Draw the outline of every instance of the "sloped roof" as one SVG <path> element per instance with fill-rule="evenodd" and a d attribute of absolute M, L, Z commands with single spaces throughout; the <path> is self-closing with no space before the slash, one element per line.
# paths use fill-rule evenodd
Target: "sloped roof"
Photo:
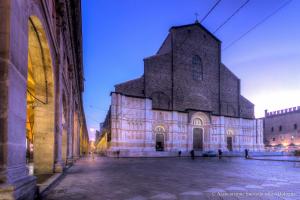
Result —
<path fill-rule="evenodd" d="M 196 26 L 200 27 L 202 29 L 210 35 L 216 40 L 221 43 L 221 40 L 220 40 L 212 33 L 208 30 L 202 25 L 197 21 L 195 23 L 189 24 L 178 26 L 172 26 L 170 29 L 170 31 L 173 29 L 188 28 L 186 27 Z"/>

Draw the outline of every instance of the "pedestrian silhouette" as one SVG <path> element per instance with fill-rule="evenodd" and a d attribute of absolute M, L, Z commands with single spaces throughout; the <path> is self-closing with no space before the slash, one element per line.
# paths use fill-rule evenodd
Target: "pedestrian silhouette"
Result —
<path fill-rule="evenodd" d="M 222 150 L 220 149 L 218 149 L 218 156 L 220 160 L 222 157 Z"/>
<path fill-rule="evenodd" d="M 117 152 L 117 158 L 119 158 L 120 154 L 120 150 L 117 150 L 116 154 Z"/>
<path fill-rule="evenodd" d="M 194 150 L 191 150 L 190 152 L 192 160 L 194 160 L 195 159 L 195 155 Z"/>
<path fill-rule="evenodd" d="M 181 153 L 183 152 L 179 151 L 178 154 L 179 157 L 181 157 Z"/>
<path fill-rule="evenodd" d="M 93 161 L 94 159 L 94 151 L 91 152 L 92 156 Z"/>
<path fill-rule="evenodd" d="M 248 159 L 249 157 L 249 153 L 248 149 L 245 149 L 245 159 Z"/>

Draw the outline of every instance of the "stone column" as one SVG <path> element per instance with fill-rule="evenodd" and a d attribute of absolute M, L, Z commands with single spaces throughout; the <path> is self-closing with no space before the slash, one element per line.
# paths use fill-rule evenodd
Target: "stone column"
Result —
<path fill-rule="evenodd" d="M 26 133 L 25 129 L 26 117 L 26 95 L 27 73 L 28 38 L 28 17 L 24 15 L 27 13 L 20 10 L 27 10 L 27 5 L 25 1 L 7 0 L 1 0 L 0 3 L 0 68 L 0 119 L 0 197 L 4 199 L 15 199 L 20 198 L 33 199 L 34 192 L 36 181 L 34 176 L 28 176 L 28 171 L 26 167 Z"/>
<path fill-rule="evenodd" d="M 76 156 L 77 160 L 80 156 L 80 135 L 82 124 L 80 119 L 81 119 L 79 115 L 78 117 L 78 122 L 77 133 L 76 148 L 76 152 L 77 158 Z"/>
<path fill-rule="evenodd" d="M 79 158 L 78 149 L 78 144 L 79 138 L 78 140 L 79 130 L 80 125 L 79 123 L 78 112 L 77 110 L 78 106 L 75 106 L 75 110 L 76 109 L 74 113 L 74 123 L 73 140 L 73 160 L 77 160 Z"/>
<path fill-rule="evenodd" d="M 68 108 L 69 115 L 68 126 L 67 141 L 68 139 L 67 156 L 67 164 L 69 165 L 73 163 L 73 139 L 74 123 L 73 116 L 74 118 L 73 107 L 73 91 L 72 84 L 70 84 L 70 88 L 69 93 L 70 91 L 69 99 Z"/>
<path fill-rule="evenodd" d="M 59 59 L 56 64 L 57 64 L 57 68 L 56 72 L 57 74 L 56 83 L 58 83 L 55 88 L 56 98 L 55 103 L 56 101 L 56 112 L 55 116 L 56 120 L 55 127 L 56 127 L 55 134 L 55 164 L 54 168 L 55 172 L 62 172 L 63 170 L 64 165 L 62 159 L 62 133 L 63 129 L 62 124 L 62 116 L 63 110 L 62 112 L 63 107 L 62 96 L 62 73 L 63 65 L 62 58 L 62 54 L 56 59 Z M 60 43 L 60 49 L 62 53 L 62 43 Z"/>

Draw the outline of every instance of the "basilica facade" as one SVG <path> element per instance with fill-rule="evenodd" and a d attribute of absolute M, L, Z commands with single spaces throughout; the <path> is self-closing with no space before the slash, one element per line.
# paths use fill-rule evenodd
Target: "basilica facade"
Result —
<path fill-rule="evenodd" d="M 0 0 L 0 119 L 0 199 L 24 199 L 28 200 L 35 199 L 37 192 L 37 177 L 49 177 L 56 173 L 62 172 L 88 150 L 89 139 L 82 102 L 82 93 L 84 89 L 82 57 L 81 14 L 81 2 L 66 0 Z"/>
<path fill-rule="evenodd" d="M 254 118 L 254 105 L 240 94 L 241 81 L 221 62 L 221 41 L 204 28 L 199 22 L 187 25 L 171 27 L 168 35 L 156 54 L 144 59 L 144 74 L 139 78 L 115 85 L 115 91 L 111 93 L 111 106 L 104 124 L 102 135 L 107 133 L 107 155 L 112 155 L 116 151 L 125 156 L 137 156 L 160 155 L 164 152 L 173 153 L 178 151 L 187 152 L 194 150 L 203 152 L 211 150 L 216 151 L 220 148 L 224 151 L 240 152 L 246 149 L 253 151 L 263 151 L 263 121 Z"/>

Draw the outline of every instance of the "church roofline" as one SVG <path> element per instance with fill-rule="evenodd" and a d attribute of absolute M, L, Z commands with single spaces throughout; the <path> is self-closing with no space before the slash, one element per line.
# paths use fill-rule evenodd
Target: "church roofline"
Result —
<path fill-rule="evenodd" d="M 169 56 L 171 52 L 167 52 L 167 53 L 160 54 L 156 54 L 151 56 L 146 57 L 143 59 L 144 61 L 150 59 L 156 58 L 160 56 L 164 56 L 169 54 Z"/>
<path fill-rule="evenodd" d="M 245 97 L 244 96 L 240 94 L 240 98 L 241 98 L 248 103 L 249 103 L 254 106 L 256 105 L 253 103 Z"/>
<path fill-rule="evenodd" d="M 124 84 L 131 83 L 133 82 L 141 79 L 144 78 L 144 73 L 141 77 L 133 79 L 120 83 L 114 85 L 114 87 L 116 87 Z"/>
<path fill-rule="evenodd" d="M 240 81 L 242 80 L 235 74 L 231 71 L 232 70 L 228 68 L 225 64 L 221 62 L 221 65 L 228 70 L 230 74 L 234 76 L 234 77 Z"/>
<path fill-rule="evenodd" d="M 198 22 L 196 21 L 195 23 L 189 24 L 178 26 L 172 26 L 169 30 L 170 33 L 172 29 L 187 28 L 185 27 L 197 26 L 204 30 L 206 32 L 210 35 L 216 40 L 221 43 L 222 41 L 219 39 L 212 33 L 202 25 Z"/>
<path fill-rule="evenodd" d="M 167 41 L 170 36 L 170 33 L 168 33 L 167 37 L 166 37 L 161 45 L 156 53 L 156 55 L 158 55 L 160 51 Z M 170 53 L 169 51 L 168 53 Z"/>
<path fill-rule="evenodd" d="M 150 99 L 152 98 L 148 98 L 144 96 L 133 95 L 129 94 L 124 94 L 126 93 L 112 91 L 110 94 L 110 96 L 113 94 L 119 94 L 123 96 L 135 98 L 146 99 Z"/>

